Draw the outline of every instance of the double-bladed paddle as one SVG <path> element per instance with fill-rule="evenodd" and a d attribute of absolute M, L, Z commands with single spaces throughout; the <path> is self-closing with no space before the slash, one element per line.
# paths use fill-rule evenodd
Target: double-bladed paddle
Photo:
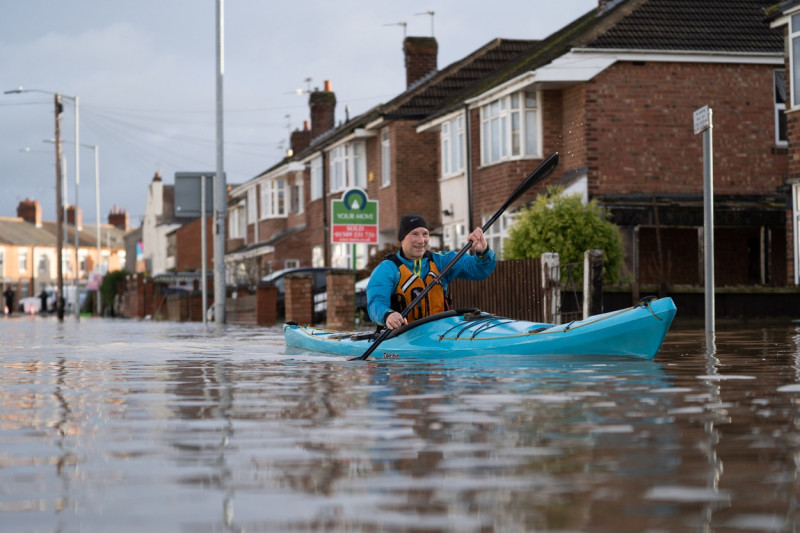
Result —
<path fill-rule="evenodd" d="M 539 183 L 552 173 L 558 164 L 559 157 L 557 151 L 547 158 L 515 189 L 504 203 L 482 227 L 484 234 L 488 229 L 503 213 L 507 208 L 533 186 Z M 409 313 L 424 297 L 429 291 L 471 247 L 474 242 L 468 241 L 464 246 L 443 268 L 436 278 L 420 293 L 412 301 L 400 314 L 404 319 Z M 384 329 L 366 351 L 360 356 L 349 360 L 365 360 L 390 334 L 394 330 Z"/>

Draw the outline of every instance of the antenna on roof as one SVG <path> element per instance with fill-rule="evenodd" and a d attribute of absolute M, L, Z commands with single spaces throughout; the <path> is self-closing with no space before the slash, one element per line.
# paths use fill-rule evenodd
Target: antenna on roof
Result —
<path fill-rule="evenodd" d="M 406 37 L 406 33 L 407 23 L 405 22 L 399 22 L 395 23 L 383 24 L 383 26 L 402 26 L 403 28 L 404 40 Z"/>
<path fill-rule="evenodd" d="M 419 13 L 415 13 L 415 17 L 417 15 L 430 15 L 431 19 L 431 37 L 435 36 L 434 35 L 434 17 L 435 13 L 434 10 L 427 10 L 427 11 Z"/>

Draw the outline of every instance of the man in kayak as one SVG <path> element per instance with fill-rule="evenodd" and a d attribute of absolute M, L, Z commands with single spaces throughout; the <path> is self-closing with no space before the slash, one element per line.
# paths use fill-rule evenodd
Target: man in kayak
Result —
<path fill-rule="evenodd" d="M 426 287 L 435 280 L 439 272 L 459 253 L 455 251 L 434 253 L 428 250 L 430 236 L 427 223 L 421 215 L 408 214 L 401 216 L 398 233 L 401 249 L 396 253 L 390 254 L 373 270 L 367 288 L 367 301 L 370 320 L 391 330 L 423 317 L 445 311 L 450 307 L 447 290 L 448 283 L 455 279 L 480 280 L 487 278 L 494 270 L 496 265 L 496 256 L 489 246 L 481 229 L 477 228 L 467 237 L 472 243 L 471 251 L 475 255 L 463 255 L 446 274 L 404 318 L 401 313 Z"/>

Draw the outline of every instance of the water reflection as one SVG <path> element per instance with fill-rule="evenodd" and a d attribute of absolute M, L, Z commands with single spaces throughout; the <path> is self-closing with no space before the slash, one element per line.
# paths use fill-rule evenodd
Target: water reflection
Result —
<path fill-rule="evenodd" d="M 484 357 L 442 362 L 386 361 L 358 363 L 305 353 L 285 353 L 279 329 L 224 328 L 220 333 L 192 324 L 83 320 L 77 325 L 21 316 L 0 321 L 0 443 L 0 521 L 11 530 L 92 531 L 499 531 L 792 530 L 797 523 L 800 374 L 800 332 L 793 326 L 730 329 L 705 339 L 703 330 L 673 330 L 656 361 L 598 358 Z"/>

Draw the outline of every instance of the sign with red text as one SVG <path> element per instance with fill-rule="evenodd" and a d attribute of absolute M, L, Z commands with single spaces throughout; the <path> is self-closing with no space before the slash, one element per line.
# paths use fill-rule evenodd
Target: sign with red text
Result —
<path fill-rule="evenodd" d="M 346 190 L 341 199 L 332 201 L 332 220 L 331 243 L 378 244 L 378 202 L 374 200 L 369 200 L 363 189 L 353 188 Z"/>

